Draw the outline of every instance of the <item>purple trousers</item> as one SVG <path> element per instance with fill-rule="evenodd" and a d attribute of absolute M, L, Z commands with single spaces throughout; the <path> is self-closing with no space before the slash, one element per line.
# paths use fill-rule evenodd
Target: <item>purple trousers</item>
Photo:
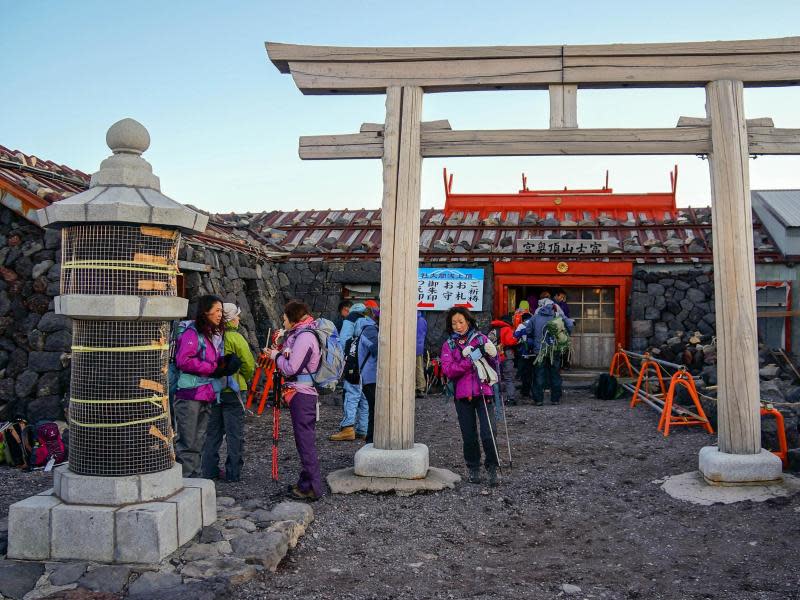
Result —
<path fill-rule="evenodd" d="M 316 408 L 317 396 L 309 394 L 297 393 L 290 401 L 290 412 L 293 426 L 295 442 L 302 467 L 297 485 L 301 491 L 306 492 L 312 490 L 318 496 L 322 496 L 324 492 L 317 453 L 316 444 Z"/>

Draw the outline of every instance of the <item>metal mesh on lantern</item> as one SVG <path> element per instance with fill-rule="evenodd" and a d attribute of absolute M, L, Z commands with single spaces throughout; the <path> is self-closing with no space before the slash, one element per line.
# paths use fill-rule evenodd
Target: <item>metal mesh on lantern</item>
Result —
<path fill-rule="evenodd" d="M 174 462 L 171 421 L 169 414 L 167 373 L 169 354 L 169 324 L 163 322 L 92 321 L 75 320 L 73 331 L 70 418 L 70 469 L 78 474 L 104 476 L 120 476 L 156 472 L 170 468 Z"/>
<path fill-rule="evenodd" d="M 180 236 L 178 231 L 151 226 L 99 225 L 66 226 L 62 233 L 61 294 L 98 294 L 148 296 L 152 295 L 177 296 L 177 258 Z"/>

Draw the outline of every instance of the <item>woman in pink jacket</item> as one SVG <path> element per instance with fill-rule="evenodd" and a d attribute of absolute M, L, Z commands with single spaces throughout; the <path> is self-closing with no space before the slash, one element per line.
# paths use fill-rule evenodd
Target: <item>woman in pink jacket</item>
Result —
<path fill-rule="evenodd" d="M 297 499 L 314 501 L 323 495 L 324 491 L 316 448 L 316 409 L 318 394 L 314 386 L 312 376 L 319 368 L 320 356 L 319 340 L 313 330 L 314 321 L 309 312 L 309 307 L 303 302 L 292 300 L 286 304 L 283 317 L 284 329 L 284 341 L 282 349 L 272 349 L 270 356 L 285 379 L 283 394 L 284 399 L 289 405 L 296 446 L 302 466 L 298 482 L 290 488 L 290 494 Z"/>
<path fill-rule="evenodd" d="M 241 365 L 241 361 L 234 355 L 223 356 L 223 334 L 224 330 L 222 301 L 218 296 L 206 295 L 198 299 L 196 320 L 181 322 L 182 331 L 176 342 L 175 364 L 179 372 L 176 385 L 175 398 L 172 408 L 175 415 L 177 434 L 175 446 L 177 462 L 181 463 L 184 477 L 201 477 L 201 454 L 205 439 L 211 403 L 216 401 L 225 383 L 225 376 L 235 373 Z"/>
<path fill-rule="evenodd" d="M 452 307 L 446 315 L 446 327 L 449 338 L 443 345 L 441 351 L 441 362 L 444 373 L 453 384 L 456 411 L 462 435 L 464 459 L 469 470 L 469 483 L 480 483 L 480 451 L 477 430 L 480 423 L 480 437 L 484 450 L 485 462 L 490 486 L 497 486 L 497 472 L 498 462 L 493 435 L 495 430 L 494 411 L 489 405 L 493 402 L 493 394 L 491 386 L 480 381 L 473 361 L 486 356 L 491 357 L 491 343 L 485 335 L 478 330 L 475 318 L 467 309 L 460 307 Z M 493 358 L 489 362 L 494 369 L 498 368 Z"/>

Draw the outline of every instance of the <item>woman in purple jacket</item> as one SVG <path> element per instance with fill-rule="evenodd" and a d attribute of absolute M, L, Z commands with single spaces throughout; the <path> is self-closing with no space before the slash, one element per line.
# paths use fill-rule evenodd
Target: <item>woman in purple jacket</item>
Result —
<path fill-rule="evenodd" d="M 475 318 L 467 309 L 460 307 L 452 307 L 446 315 L 446 327 L 449 338 L 443 345 L 441 351 L 441 362 L 444 373 L 454 385 L 455 406 L 462 435 L 464 459 L 469 470 L 469 483 L 480 483 L 480 447 L 478 442 L 477 427 L 480 422 L 480 436 L 485 456 L 485 463 L 491 487 L 497 485 L 497 472 L 498 462 L 493 435 L 495 428 L 493 408 L 487 407 L 493 400 L 492 388 L 487 384 L 480 381 L 473 361 L 490 354 L 486 352 L 487 344 L 491 344 L 487 337 L 478 330 Z M 489 363 L 496 369 L 497 365 L 492 358 Z"/>
<path fill-rule="evenodd" d="M 201 453 L 205 439 L 211 401 L 215 401 L 221 386 L 216 383 L 222 374 L 220 367 L 223 344 L 223 318 L 222 299 L 212 295 L 199 297 L 196 319 L 187 326 L 177 339 L 175 361 L 179 374 L 173 407 L 176 420 L 177 437 L 175 445 L 177 462 L 182 463 L 183 477 L 200 477 Z"/>
<path fill-rule="evenodd" d="M 324 493 L 316 447 L 316 408 L 318 397 L 311 375 L 319 369 L 320 349 L 317 335 L 313 332 L 314 322 L 305 303 L 293 299 L 285 305 L 283 317 L 284 331 L 284 341 L 282 350 L 272 349 L 269 354 L 286 380 L 283 391 L 284 400 L 289 404 L 296 446 L 302 466 L 298 483 L 290 487 L 290 494 L 296 499 L 315 501 Z"/>

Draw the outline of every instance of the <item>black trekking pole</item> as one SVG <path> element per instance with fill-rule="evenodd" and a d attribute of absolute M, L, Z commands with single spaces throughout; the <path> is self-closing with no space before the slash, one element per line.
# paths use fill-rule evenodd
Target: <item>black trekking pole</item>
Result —
<path fill-rule="evenodd" d="M 496 439 L 491 422 L 490 416 L 487 405 L 485 396 L 481 388 L 481 400 L 483 404 L 487 420 L 487 424 L 491 435 L 493 446 L 495 452 L 495 456 L 501 476 L 503 475 L 498 449 L 497 448 Z"/>
<path fill-rule="evenodd" d="M 513 474 L 513 462 L 512 458 L 510 442 L 505 405 L 502 392 L 501 391 L 496 395 L 499 397 L 505 430 L 506 439 L 507 443 L 507 447 L 509 460 L 509 475 Z"/>

